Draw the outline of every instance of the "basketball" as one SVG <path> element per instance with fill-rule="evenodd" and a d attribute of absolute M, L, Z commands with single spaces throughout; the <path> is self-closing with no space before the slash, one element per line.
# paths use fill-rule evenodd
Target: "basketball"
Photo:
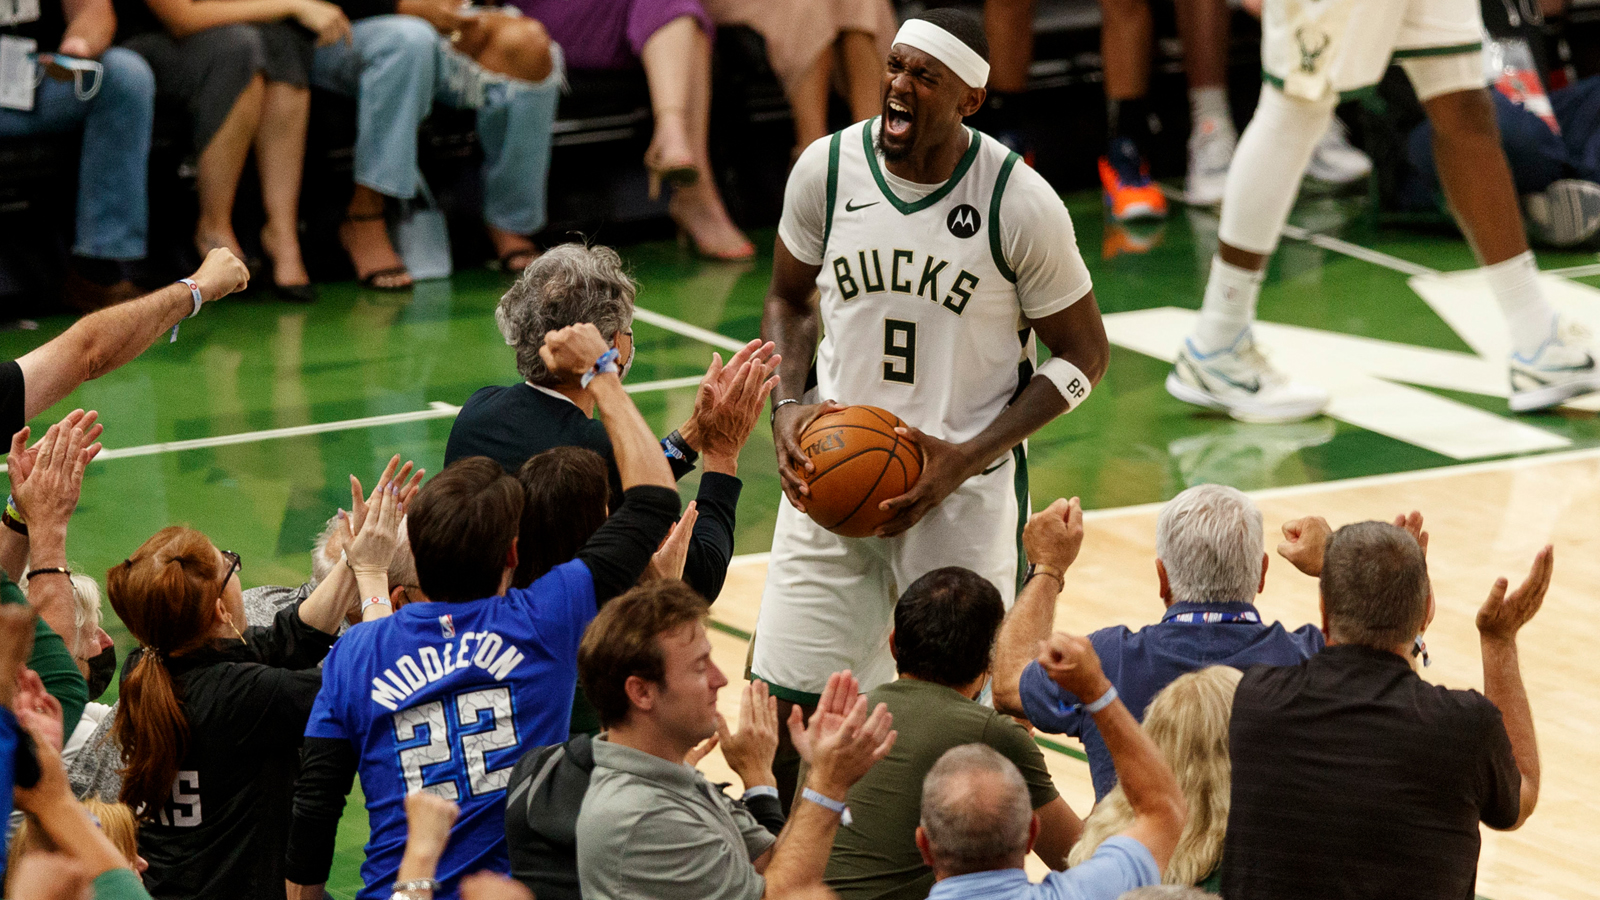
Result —
<path fill-rule="evenodd" d="M 905 425 L 896 415 L 873 406 L 852 406 L 818 417 L 799 437 L 802 451 L 815 467 L 808 481 L 807 513 L 823 528 L 845 537 L 866 537 L 893 516 L 879 509 L 880 502 L 904 494 L 919 478 L 923 462 L 919 448 L 894 430 Z"/>

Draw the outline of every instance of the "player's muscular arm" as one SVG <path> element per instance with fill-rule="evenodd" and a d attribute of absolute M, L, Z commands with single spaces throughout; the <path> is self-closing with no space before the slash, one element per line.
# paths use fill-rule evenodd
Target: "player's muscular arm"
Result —
<path fill-rule="evenodd" d="M 780 381 L 772 394 L 774 442 L 782 488 L 792 504 L 803 511 L 807 492 L 802 469 L 810 467 L 798 444 L 798 437 L 827 404 L 780 403 L 785 400 L 799 400 L 804 393 L 808 372 L 819 337 L 820 317 L 813 299 L 815 281 L 821 267 L 804 263 L 794 257 L 779 236 L 775 241 L 773 278 L 765 301 L 762 325 L 762 339 L 773 343 L 782 361 L 777 370 Z"/>
<path fill-rule="evenodd" d="M 924 465 L 921 477 L 908 493 L 883 502 L 883 510 L 898 510 L 898 514 L 879 528 L 878 536 L 889 537 L 906 531 L 966 480 L 993 464 L 997 458 L 1069 408 L 1068 402 L 1049 378 L 1036 375 L 1019 396 L 984 430 L 966 443 L 954 444 L 930 437 L 913 428 L 899 430 L 914 440 L 923 452 Z M 1095 385 L 1103 377 L 1109 361 L 1109 344 L 1092 290 L 1066 309 L 1029 323 L 1052 354 L 1073 363 Z"/>

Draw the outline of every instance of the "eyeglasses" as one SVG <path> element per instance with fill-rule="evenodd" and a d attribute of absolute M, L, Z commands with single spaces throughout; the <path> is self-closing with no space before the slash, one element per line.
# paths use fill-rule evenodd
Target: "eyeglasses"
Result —
<path fill-rule="evenodd" d="M 225 589 L 229 581 L 234 574 L 242 570 L 242 559 L 240 555 L 234 551 L 224 550 L 218 550 L 224 558 L 230 560 L 230 566 L 222 581 L 222 587 Z"/>

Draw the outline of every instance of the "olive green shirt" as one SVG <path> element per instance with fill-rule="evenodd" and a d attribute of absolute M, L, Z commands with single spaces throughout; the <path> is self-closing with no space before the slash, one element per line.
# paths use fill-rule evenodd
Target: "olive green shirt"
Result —
<path fill-rule="evenodd" d="M 1015 764 L 1027 782 L 1033 808 L 1042 807 L 1059 796 L 1046 767 L 1042 751 L 1016 721 L 963 696 L 953 689 L 925 681 L 901 679 L 868 692 L 869 709 L 886 703 L 899 736 L 887 757 L 872 768 L 848 793 L 852 824 L 838 830 L 825 874 L 826 883 L 845 900 L 923 900 L 934 884 L 933 870 L 924 865 L 914 837 L 920 818 L 920 801 L 924 777 L 942 755 L 956 746 L 972 743 L 987 744 Z"/>
<path fill-rule="evenodd" d="M 55 632 L 42 618 L 37 618 L 33 647 L 27 666 L 38 674 L 47 692 L 61 704 L 63 712 L 63 735 L 71 736 L 89 699 L 86 682 L 62 637 Z M 0 571 L 0 604 L 14 604 L 27 605 L 27 600 L 20 587 Z"/>

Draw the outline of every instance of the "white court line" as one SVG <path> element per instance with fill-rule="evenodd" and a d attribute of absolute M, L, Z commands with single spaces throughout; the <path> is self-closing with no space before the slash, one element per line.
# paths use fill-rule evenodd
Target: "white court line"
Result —
<path fill-rule="evenodd" d="M 1541 466 L 1600 459 L 1600 447 L 1579 450 L 1552 452 L 1483 462 L 1449 465 L 1413 471 L 1389 473 L 1269 488 L 1245 492 L 1248 496 L 1257 501 L 1338 491 L 1414 483 L 1445 478 L 1516 470 Z M 1105 520 L 1158 512 L 1167 501 L 1088 510 L 1083 513 L 1085 521 Z M 733 556 L 729 568 L 768 563 L 770 552 L 760 552 Z"/>
<path fill-rule="evenodd" d="M 1556 275 L 1569 278 L 1574 278 L 1600 275 L 1600 262 L 1554 269 L 1542 270 L 1544 274 Z"/>
<path fill-rule="evenodd" d="M 739 341 L 721 334 L 635 305 L 634 318 L 656 326 L 712 345 L 722 349 L 736 352 L 744 347 L 748 341 Z"/>
<path fill-rule="evenodd" d="M 263 441 L 454 417 L 459 413 L 460 407 L 440 401 L 433 401 L 426 410 L 365 417 L 320 423 L 214 436 L 189 440 L 164 442 L 121 448 L 107 448 L 97 455 L 96 462 L 242 444 Z M 703 376 L 698 375 L 651 381 L 625 386 L 627 393 L 636 394 L 698 386 Z M 7 465 L 0 465 L 0 472 L 7 471 Z"/>
<path fill-rule="evenodd" d="M 1299 226 L 1285 225 L 1283 235 L 1312 245 L 1409 275 L 1437 275 L 1440 271 L 1331 236 L 1310 231 Z"/>

